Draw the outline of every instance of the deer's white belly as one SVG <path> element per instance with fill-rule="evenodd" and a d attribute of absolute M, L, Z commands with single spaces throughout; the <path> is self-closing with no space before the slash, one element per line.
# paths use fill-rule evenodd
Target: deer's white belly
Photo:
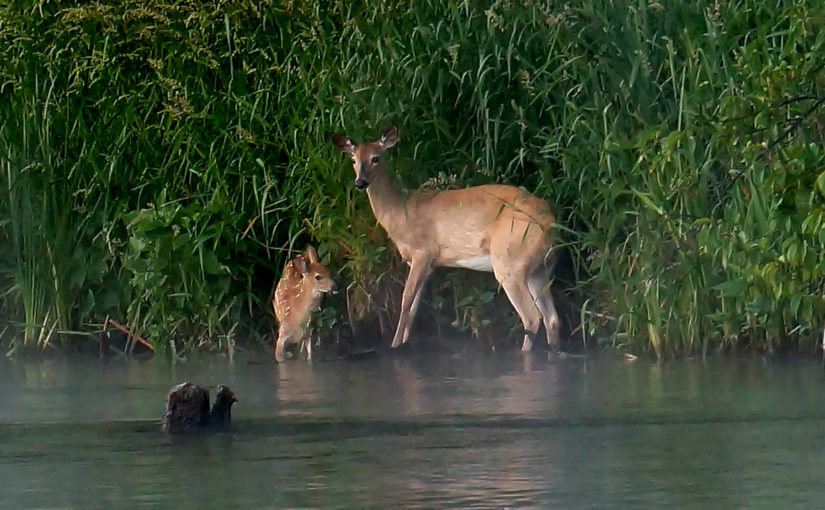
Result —
<path fill-rule="evenodd" d="M 490 272 L 493 270 L 492 263 L 492 259 L 490 255 L 485 255 L 483 256 L 473 257 L 454 260 L 451 265 L 455 267 L 464 268 L 479 271 Z"/>

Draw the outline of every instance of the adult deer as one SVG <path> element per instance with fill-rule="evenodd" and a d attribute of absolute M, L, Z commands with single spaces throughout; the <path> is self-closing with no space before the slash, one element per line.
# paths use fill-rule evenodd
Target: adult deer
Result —
<path fill-rule="evenodd" d="M 405 196 L 387 175 L 384 152 L 395 145 L 399 139 L 397 127 L 391 126 L 382 133 L 379 141 L 360 144 L 338 133 L 330 138 L 337 149 L 352 155 L 356 189 L 366 190 L 374 214 L 410 267 L 403 293 L 399 319 L 392 344 L 393 349 L 407 342 L 425 283 L 435 267 L 458 267 L 493 273 L 521 318 L 524 328 L 523 351 L 531 350 L 542 319 L 545 326 L 548 344 L 554 352 L 559 348 L 559 319 L 549 292 L 549 280 L 555 261 L 553 233 L 555 218 L 554 211 L 547 202 L 513 186 L 496 184 L 433 192 L 416 192 Z"/>
<path fill-rule="evenodd" d="M 317 252 L 312 246 L 307 246 L 306 254 L 300 254 L 287 263 L 273 297 L 273 309 L 279 324 L 279 332 L 275 350 L 275 357 L 278 362 L 284 361 L 284 349 L 287 344 L 301 343 L 301 350 L 307 352 L 307 361 L 312 359 L 312 343 L 307 331 L 312 312 L 318 311 L 323 294 L 336 291 L 336 285 L 330 274 L 330 270 L 320 262 Z"/>

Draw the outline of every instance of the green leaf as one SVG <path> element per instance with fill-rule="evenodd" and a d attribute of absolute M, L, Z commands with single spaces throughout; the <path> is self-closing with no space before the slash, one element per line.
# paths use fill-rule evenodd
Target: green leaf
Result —
<path fill-rule="evenodd" d="M 790 311 L 793 317 L 798 317 L 800 304 L 802 299 L 802 295 L 797 293 L 790 297 Z"/>
<path fill-rule="evenodd" d="M 227 271 L 227 267 L 219 263 L 215 253 L 209 250 L 203 250 L 201 260 L 203 270 L 208 274 L 217 275 L 225 274 Z"/>
<path fill-rule="evenodd" d="M 821 174 L 817 177 L 815 185 L 817 189 L 824 198 L 825 196 L 825 171 L 824 171 L 820 173 Z"/>
<path fill-rule="evenodd" d="M 747 289 L 749 285 L 745 280 L 728 280 L 712 287 L 712 288 L 720 291 L 722 297 L 740 297 Z"/>

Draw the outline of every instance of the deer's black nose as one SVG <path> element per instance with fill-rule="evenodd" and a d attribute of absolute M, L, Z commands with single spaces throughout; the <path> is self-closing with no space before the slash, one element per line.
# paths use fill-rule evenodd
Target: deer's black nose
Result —
<path fill-rule="evenodd" d="M 359 190 L 363 191 L 364 190 L 368 187 L 369 183 L 365 180 L 361 178 L 357 178 L 355 181 L 355 187 Z"/>

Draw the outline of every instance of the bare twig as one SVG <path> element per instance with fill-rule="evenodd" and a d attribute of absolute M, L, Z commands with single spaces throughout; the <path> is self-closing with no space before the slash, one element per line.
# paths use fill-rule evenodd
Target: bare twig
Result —
<path fill-rule="evenodd" d="M 111 318 L 107 318 L 107 322 L 104 325 L 104 332 L 109 324 L 110 325 L 122 332 L 147 348 L 153 352 L 154 352 L 154 347 L 148 342 L 140 336 L 134 333 L 124 326 L 120 324 Z"/>

